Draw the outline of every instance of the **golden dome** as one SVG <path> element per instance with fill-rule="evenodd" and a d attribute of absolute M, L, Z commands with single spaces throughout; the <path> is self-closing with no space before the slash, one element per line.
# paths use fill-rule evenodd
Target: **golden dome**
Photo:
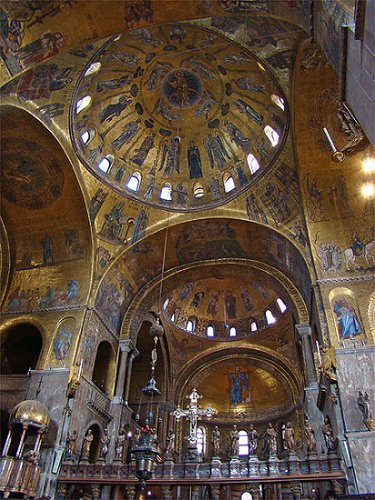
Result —
<path fill-rule="evenodd" d="M 50 417 L 48 408 L 38 401 L 36 400 L 25 400 L 15 406 L 12 411 L 10 418 L 11 422 L 16 422 L 27 423 L 31 425 L 42 426 L 46 427 L 49 425 Z"/>
<path fill-rule="evenodd" d="M 241 194 L 271 166 L 282 148 L 288 128 L 289 116 L 286 98 L 274 77 L 252 52 L 219 34 L 195 25 L 185 23 L 154 27 L 128 32 L 104 44 L 94 56 L 83 72 L 74 93 L 71 109 L 71 129 L 77 154 L 87 169 L 112 189 L 144 203 L 172 210 L 199 210 L 224 204 Z"/>

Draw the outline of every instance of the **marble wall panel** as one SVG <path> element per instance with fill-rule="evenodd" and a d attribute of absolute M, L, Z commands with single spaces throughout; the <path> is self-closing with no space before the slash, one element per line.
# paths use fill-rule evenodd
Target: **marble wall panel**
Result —
<path fill-rule="evenodd" d="M 375 387 L 374 383 L 375 377 L 375 347 L 359 347 L 355 349 L 336 349 L 337 373 L 338 382 L 340 389 L 340 394 L 344 417 L 345 426 L 347 431 L 359 431 L 366 430 L 363 421 L 362 414 L 357 404 L 358 391 L 367 392 L 370 400 L 370 412 L 375 415 L 374 406 Z"/>

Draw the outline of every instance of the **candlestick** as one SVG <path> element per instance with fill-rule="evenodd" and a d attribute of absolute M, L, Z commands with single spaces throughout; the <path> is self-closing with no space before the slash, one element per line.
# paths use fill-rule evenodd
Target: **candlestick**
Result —
<path fill-rule="evenodd" d="M 332 149 L 332 150 L 334 154 L 337 150 L 337 149 L 332 139 L 328 130 L 324 126 L 323 130 L 325 134 Z"/>
<path fill-rule="evenodd" d="M 316 345 L 317 349 L 318 357 L 320 365 L 322 365 L 322 359 L 321 355 L 320 348 L 318 341 L 316 341 Z"/>
<path fill-rule="evenodd" d="M 81 374 L 82 370 L 83 363 L 83 359 L 81 359 L 80 363 L 77 377 L 77 381 L 81 380 L 80 379 Z"/>

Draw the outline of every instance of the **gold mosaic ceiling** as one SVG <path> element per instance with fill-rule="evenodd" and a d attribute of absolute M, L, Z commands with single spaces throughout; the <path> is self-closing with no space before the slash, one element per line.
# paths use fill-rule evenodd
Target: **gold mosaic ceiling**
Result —
<path fill-rule="evenodd" d="M 269 309 L 277 324 L 286 311 L 278 305 L 277 299 L 281 299 L 286 308 L 286 294 L 278 282 L 258 269 L 246 268 L 228 264 L 224 266 L 211 266 L 205 269 L 200 269 L 194 280 L 188 280 L 173 289 L 164 302 L 163 311 L 164 319 L 177 328 L 193 335 L 207 338 L 207 329 L 210 325 L 214 328 L 212 340 L 236 340 L 243 337 L 253 336 L 262 331 L 269 326 L 265 317 L 265 311 Z M 187 326 L 190 320 L 192 325 Z"/>
<path fill-rule="evenodd" d="M 276 81 L 252 53 L 219 34 L 200 27 L 181 23 L 130 32 L 111 40 L 101 48 L 84 71 L 74 94 L 71 109 L 71 128 L 77 153 L 86 167 L 106 184 L 117 191 L 144 202 L 168 209 L 182 210 L 197 209 L 219 205 L 232 199 L 245 190 L 259 178 L 275 160 L 283 144 L 288 123 L 286 100 Z M 82 111 L 76 104 L 88 102 Z"/>

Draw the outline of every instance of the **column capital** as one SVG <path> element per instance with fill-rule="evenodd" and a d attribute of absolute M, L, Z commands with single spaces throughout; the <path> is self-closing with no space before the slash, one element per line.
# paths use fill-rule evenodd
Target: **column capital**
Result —
<path fill-rule="evenodd" d="M 134 347 L 131 353 L 130 352 L 130 356 L 132 360 L 139 355 L 139 351 Z"/>
<path fill-rule="evenodd" d="M 135 349 L 136 349 L 134 342 L 130 339 L 122 339 L 124 340 L 119 340 L 119 347 L 122 352 L 129 352 Z"/>
<path fill-rule="evenodd" d="M 311 328 L 310 324 L 306 323 L 299 323 L 301 324 L 296 324 L 295 327 L 296 330 L 301 337 L 306 337 L 311 336 Z"/>

